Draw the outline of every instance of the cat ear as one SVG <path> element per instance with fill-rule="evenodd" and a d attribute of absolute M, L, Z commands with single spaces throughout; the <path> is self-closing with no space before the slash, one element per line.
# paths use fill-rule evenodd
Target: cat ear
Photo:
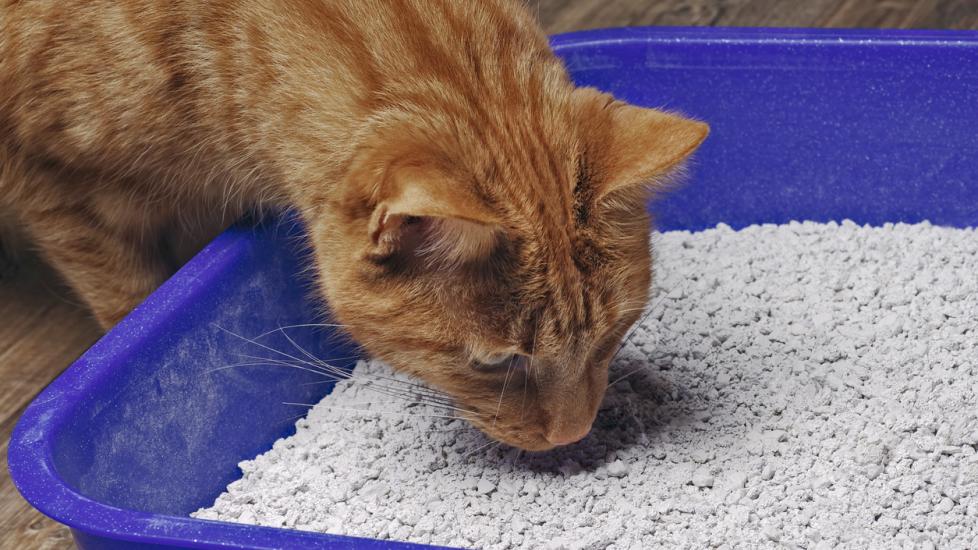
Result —
<path fill-rule="evenodd" d="M 596 196 L 600 198 L 615 191 L 632 187 L 655 185 L 674 171 L 690 156 L 705 139 L 709 132 L 709 126 L 705 123 L 654 109 L 642 108 L 615 101 L 610 101 L 604 95 L 603 120 L 590 128 L 584 162 L 587 175 L 596 176 Z"/>
<path fill-rule="evenodd" d="M 367 225 L 374 256 L 389 257 L 394 254 L 407 255 L 422 258 L 429 262 L 452 266 L 488 256 L 495 243 L 498 230 L 498 220 L 481 201 L 456 181 L 435 170 L 421 167 L 403 167 L 389 175 L 378 191 L 376 206 Z"/>

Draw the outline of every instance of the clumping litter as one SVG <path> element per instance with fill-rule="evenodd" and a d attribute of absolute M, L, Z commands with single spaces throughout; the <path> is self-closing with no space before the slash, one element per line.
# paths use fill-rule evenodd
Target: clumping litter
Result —
<path fill-rule="evenodd" d="M 377 538 L 481 548 L 789 547 L 823 549 L 843 547 L 978 548 L 978 234 L 975 230 L 899 224 L 873 228 L 845 222 L 750 226 L 737 232 L 724 225 L 703 232 L 668 232 L 654 235 L 655 277 L 650 312 L 628 338 L 612 365 L 611 385 L 591 434 L 577 444 L 536 455 L 496 445 L 463 421 L 377 393 L 357 381 L 358 375 L 398 376 L 378 362 L 363 362 L 298 424 L 296 435 L 277 441 L 270 451 L 240 464 L 244 476 L 193 517 Z"/>

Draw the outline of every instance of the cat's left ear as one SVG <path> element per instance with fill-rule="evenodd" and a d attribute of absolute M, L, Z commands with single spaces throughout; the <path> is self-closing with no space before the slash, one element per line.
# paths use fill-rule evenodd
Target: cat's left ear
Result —
<path fill-rule="evenodd" d="M 698 147 L 709 134 L 709 126 L 703 122 L 658 110 L 638 107 L 614 100 L 609 96 L 584 89 L 578 91 L 586 95 L 590 109 L 586 109 L 584 175 L 594 177 L 596 199 L 618 190 L 640 186 L 654 188 L 679 167 Z"/>
<path fill-rule="evenodd" d="M 369 237 L 375 256 L 385 257 L 396 254 L 421 258 L 430 263 L 450 266 L 486 257 L 492 251 L 498 232 L 498 220 L 488 208 L 461 183 L 432 168 L 411 166 L 393 169 L 377 191 L 374 208 L 368 224 Z"/>

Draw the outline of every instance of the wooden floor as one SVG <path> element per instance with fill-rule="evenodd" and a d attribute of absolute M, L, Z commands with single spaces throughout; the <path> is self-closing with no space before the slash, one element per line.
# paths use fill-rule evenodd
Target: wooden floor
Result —
<path fill-rule="evenodd" d="M 6 461 L 7 442 L 16 420 L 32 397 L 97 338 L 100 332 L 53 274 L 39 262 L 28 256 L 15 272 L 0 271 L 0 455 L 0 549 L 63 548 L 72 546 L 67 530 L 40 515 L 20 499 L 7 474 Z M 528 0 L 548 33 L 614 26 L 660 25 L 935 28 L 978 29 L 978 0 L 658 0 Z"/>
<path fill-rule="evenodd" d="M 538 17 L 548 33 L 558 33 L 584 29 L 621 26 L 657 25 L 676 26 L 771 26 L 796 27 L 875 28 L 978 29 L 978 0 L 670 0 L 530 0 L 529 4 L 538 10 Z"/>

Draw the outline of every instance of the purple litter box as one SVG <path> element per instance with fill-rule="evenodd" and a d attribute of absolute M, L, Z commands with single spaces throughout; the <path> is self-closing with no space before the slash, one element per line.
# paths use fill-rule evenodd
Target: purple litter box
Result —
<path fill-rule="evenodd" d="M 554 37 L 553 44 L 579 84 L 595 86 L 636 104 L 677 110 L 710 122 L 713 133 L 697 154 L 687 186 L 653 207 L 661 229 L 702 229 L 722 221 L 734 227 L 763 222 L 850 220 L 873 224 L 922 221 L 957 227 L 978 225 L 978 32 L 637 28 L 576 33 Z M 21 494 L 42 512 L 69 527 L 82 548 L 407 548 L 413 545 L 192 519 L 187 514 L 210 503 L 239 472 L 235 464 L 267 450 L 276 439 L 293 433 L 296 409 L 282 402 L 315 402 L 330 391 L 317 377 L 299 370 L 255 367 L 213 370 L 264 350 L 229 335 L 225 329 L 283 347 L 279 327 L 320 321 L 302 265 L 301 232 L 287 221 L 234 227 L 219 237 L 44 390 L 28 408 L 17 425 L 9 446 L 9 469 Z M 301 326 L 288 332 L 299 344 L 324 358 L 355 356 L 355 346 L 327 330 Z"/>

